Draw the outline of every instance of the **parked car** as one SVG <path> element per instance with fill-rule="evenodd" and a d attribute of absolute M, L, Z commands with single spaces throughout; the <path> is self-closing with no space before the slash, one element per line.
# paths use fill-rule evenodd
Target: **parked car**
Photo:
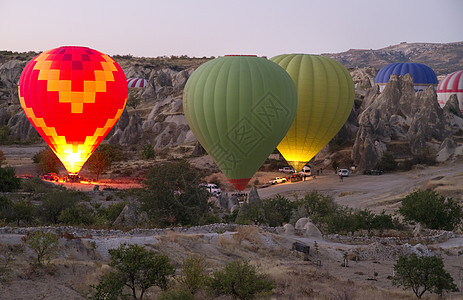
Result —
<path fill-rule="evenodd" d="M 306 177 L 311 176 L 312 174 L 311 172 L 311 168 L 307 166 L 304 166 L 300 172 L 299 173 L 301 176 Z"/>
<path fill-rule="evenodd" d="M 55 173 L 50 173 L 43 175 L 43 179 L 51 181 L 58 181 L 59 178 L 57 174 Z"/>
<path fill-rule="evenodd" d="M 373 169 L 371 170 L 366 170 L 364 173 L 364 174 L 369 175 L 381 175 L 383 174 L 383 170 L 379 169 Z"/>
<path fill-rule="evenodd" d="M 207 184 L 200 184 L 200 186 L 205 187 L 207 191 L 212 195 L 210 196 L 216 196 L 216 197 L 220 196 L 222 192 L 220 188 L 215 184 L 211 183 Z"/>
<path fill-rule="evenodd" d="M 347 169 L 341 169 L 338 171 L 338 175 L 342 177 L 348 177 L 349 175 L 349 170 Z"/>
<path fill-rule="evenodd" d="M 289 167 L 282 167 L 284 168 L 280 168 L 279 171 L 280 172 L 286 173 L 289 174 L 295 173 L 297 171 L 293 168 Z"/>
<path fill-rule="evenodd" d="M 284 177 L 276 177 L 272 179 L 268 182 L 273 185 L 274 184 L 283 183 L 287 181 L 288 180 Z"/>

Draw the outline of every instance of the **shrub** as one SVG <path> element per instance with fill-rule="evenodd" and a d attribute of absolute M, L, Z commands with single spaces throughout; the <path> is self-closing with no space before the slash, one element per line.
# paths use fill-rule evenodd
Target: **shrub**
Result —
<path fill-rule="evenodd" d="M 399 209 L 399 213 L 402 214 L 407 221 L 414 221 L 419 222 L 428 228 L 433 229 L 453 230 L 461 221 L 463 215 L 463 211 L 459 204 L 451 198 L 447 198 L 447 199 L 433 191 L 427 191 L 417 190 L 406 196 L 402 201 L 402 205 Z"/>
<path fill-rule="evenodd" d="M 191 255 L 186 258 L 183 262 L 181 275 L 179 279 L 179 282 L 184 289 L 192 294 L 194 294 L 199 290 L 203 289 L 206 285 L 210 277 L 209 276 L 206 269 L 207 267 L 204 258 L 198 255 Z"/>
<path fill-rule="evenodd" d="M 20 179 L 16 177 L 15 170 L 13 167 L 6 167 L 4 168 L 0 167 L 0 192 L 11 192 L 16 190 L 20 188 L 21 186 L 21 181 Z"/>
<path fill-rule="evenodd" d="M 275 286 L 274 282 L 268 279 L 266 275 L 258 273 L 255 267 L 244 261 L 234 261 L 227 263 L 223 269 L 215 271 L 209 285 L 210 292 L 215 295 L 230 295 L 238 299 L 254 299 L 258 294 L 271 293 L 271 292 Z"/>
<path fill-rule="evenodd" d="M 34 156 L 33 161 L 38 163 L 38 166 L 41 171 L 42 174 L 51 173 L 58 173 L 58 167 L 63 164 L 61 162 L 54 152 L 48 147 L 39 152 Z"/>
<path fill-rule="evenodd" d="M 195 298 L 193 294 L 189 291 L 184 289 L 178 289 L 174 290 L 168 290 L 163 292 L 157 299 L 158 300 L 194 300 Z"/>
<path fill-rule="evenodd" d="M 154 149 L 152 145 L 150 144 L 146 144 L 145 146 L 144 144 L 141 154 L 142 159 L 148 160 L 153 159 L 156 157 L 156 154 Z"/>
<path fill-rule="evenodd" d="M 275 197 L 269 199 L 265 199 L 262 201 L 264 210 L 265 218 L 268 222 L 269 226 L 275 227 L 277 226 L 281 226 L 285 223 L 289 223 L 293 210 L 295 210 L 297 206 L 297 203 L 286 198 L 280 195 L 276 195 Z"/>
<path fill-rule="evenodd" d="M 8 125 L 4 125 L 0 127 L 0 145 L 9 145 L 13 143 L 13 139 L 11 135 L 10 128 Z"/>
<path fill-rule="evenodd" d="M 144 294 L 147 289 L 153 286 L 158 286 L 163 290 L 167 290 L 168 284 L 168 277 L 175 275 L 175 267 L 169 263 L 168 257 L 164 255 L 160 255 L 148 250 L 144 246 L 123 244 L 118 248 L 109 250 L 111 257 L 111 261 L 109 265 L 114 268 L 112 275 L 107 276 L 94 288 L 98 291 L 108 291 L 110 287 L 114 287 L 127 286 L 131 291 L 133 299 L 143 299 Z"/>
<path fill-rule="evenodd" d="M 263 208 L 259 205 L 258 204 L 244 203 L 240 208 L 238 212 L 237 216 L 235 220 L 236 223 L 242 225 L 257 225 L 266 224 L 267 222 Z"/>
<path fill-rule="evenodd" d="M 203 175 L 200 171 L 192 167 L 187 161 L 181 160 L 166 162 L 150 169 L 147 174 L 146 179 L 144 183 L 145 187 L 140 198 L 142 205 L 142 210 L 146 211 L 155 225 L 160 226 L 171 226 L 175 224 L 188 225 L 199 225 L 203 215 L 209 211 L 209 207 L 207 201 L 209 197 L 209 193 L 203 188 L 199 186 L 200 181 Z"/>
<path fill-rule="evenodd" d="M 50 224 L 58 224 L 60 221 L 59 217 L 60 217 L 62 211 L 66 210 L 66 209 L 75 207 L 77 203 L 83 199 L 82 194 L 79 192 L 65 190 L 63 191 L 56 191 L 51 193 L 45 194 L 42 198 L 42 202 L 39 206 L 38 209 L 41 218 L 45 223 Z"/>
<path fill-rule="evenodd" d="M 401 286 L 405 289 L 411 288 L 417 297 L 420 298 L 427 291 L 438 294 L 442 296 L 443 291 L 457 291 L 457 288 L 450 274 L 445 271 L 442 259 L 434 256 L 423 257 L 419 257 L 415 254 L 413 254 L 408 257 L 404 256 L 399 257 L 394 267 L 395 274 L 393 278 L 393 285 L 397 286 Z"/>
<path fill-rule="evenodd" d="M 34 218 L 36 214 L 36 208 L 30 201 L 20 200 L 18 201 L 13 203 L 12 208 L 12 220 L 16 221 L 18 226 L 20 225 L 20 221 L 22 221 L 26 223 L 31 223 Z"/>
<path fill-rule="evenodd" d="M 112 224 L 117 218 L 120 214 L 127 203 L 125 202 L 121 202 L 114 204 L 110 205 L 106 208 L 102 207 L 97 210 L 97 216 L 103 219 L 103 222 L 106 223 Z"/>
<path fill-rule="evenodd" d="M 35 231 L 37 232 L 27 234 L 22 240 L 35 252 L 37 256 L 36 263 L 37 266 L 42 267 L 44 262 L 49 263 L 51 257 L 57 253 L 59 249 L 59 238 L 57 234 L 50 232 Z"/>
<path fill-rule="evenodd" d="M 376 166 L 376 169 L 378 169 L 386 171 L 393 171 L 397 170 L 397 162 L 396 162 L 392 153 L 386 152 L 385 152 Z"/>
<path fill-rule="evenodd" d="M 67 225 L 91 225 L 95 223 L 95 217 L 93 211 L 89 208 L 83 204 L 77 204 L 66 208 L 60 212 L 58 219 L 60 223 L 61 222 Z"/>

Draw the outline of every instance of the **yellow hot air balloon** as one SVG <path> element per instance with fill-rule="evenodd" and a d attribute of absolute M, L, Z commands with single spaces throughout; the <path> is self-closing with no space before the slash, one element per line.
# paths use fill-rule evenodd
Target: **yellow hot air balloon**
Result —
<path fill-rule="evenodd" d="M 297 170 L 301 170 L 304 165 L 309 161 L 335 136 L 345 123 L 353 107 L 354 95 L 354 87 L 352 79 L 347 69 L 337 61 L 323 56 L 302 54 L 292 54 L 290 55 L 280 55 L 270 59 L 285 69 L 294 81 L 298 94 L 298 107 L 295 119 L 291 127 L 277 148 L 290 165 Z"/>

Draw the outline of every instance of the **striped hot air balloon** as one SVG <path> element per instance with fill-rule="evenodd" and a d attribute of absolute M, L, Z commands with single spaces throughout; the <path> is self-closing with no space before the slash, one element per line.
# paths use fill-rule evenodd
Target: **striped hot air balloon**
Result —
<path fill-rule="evenodd" d="M 381 92 L 383 91 L 390 78 L 392 74 L 400 76 L 404 76 L 408 73 L 413 77 L 414 87 L 415 91 L 421 91 L 425 89 L 432 84 L 436 89 L 438 83 L 437 78 L 434 71 L 429 67 L 423 64 L 417 63 L 394 63 L 386 66 L 381 69 L 378 73 L 375 80 L 376 84 L 378 84 Z"/>
<path fill-rule="evenodd" d="M 144 79 L 140 78 L 129 78 L 127 81 L 129 89 L 130 88 L 141 88 L 145 87 L 148 83 L 148 81 Z"/>
<path fill-rule="evenodd" d="M 463 112 L 463 69 L 452 73 L 446 76 L 439 84 L 437 90 L 437 100 L 441 107 L 444 107 L 449 98 L 451 94 L 456 94 L 459 103 L 460 111 Z"/>

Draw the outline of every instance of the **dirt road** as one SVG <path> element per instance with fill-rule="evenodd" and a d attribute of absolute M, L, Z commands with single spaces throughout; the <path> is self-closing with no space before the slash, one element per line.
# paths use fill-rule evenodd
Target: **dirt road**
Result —
<path fill-rule="evenodd" d="M 283 195 L 287 197 L 293 197 L 296 193 L 299 197 L 303 197 L 307 192 L 316 191 L 333 196 L 339 204 L 362 209 L 367 208 L 376 212 L 380 212 L 384 209 L 387 212 L 395 211 L 400 206 L 400 200 L 415 189 L 423 187 L 430 182 L 436 181 L 440 182 L 435 186 L 440 186 L 442 190 L 446 190 L 461 191 L 463 188 L 461 178 L 463 178 L 463 162 L 451 163 L 423 168 L 418 168 L 408 172 L 397 172 L 380 175 L 374 175 L 352 174 L 341 181 L 339 177 L 333 173 L 325 173 L 315 178 L 311 178 L 305 182 L 287 183 L 271 186 L 266 188 L 258 189 L 260 198 L 267 198 L 279 194 Z"/>

